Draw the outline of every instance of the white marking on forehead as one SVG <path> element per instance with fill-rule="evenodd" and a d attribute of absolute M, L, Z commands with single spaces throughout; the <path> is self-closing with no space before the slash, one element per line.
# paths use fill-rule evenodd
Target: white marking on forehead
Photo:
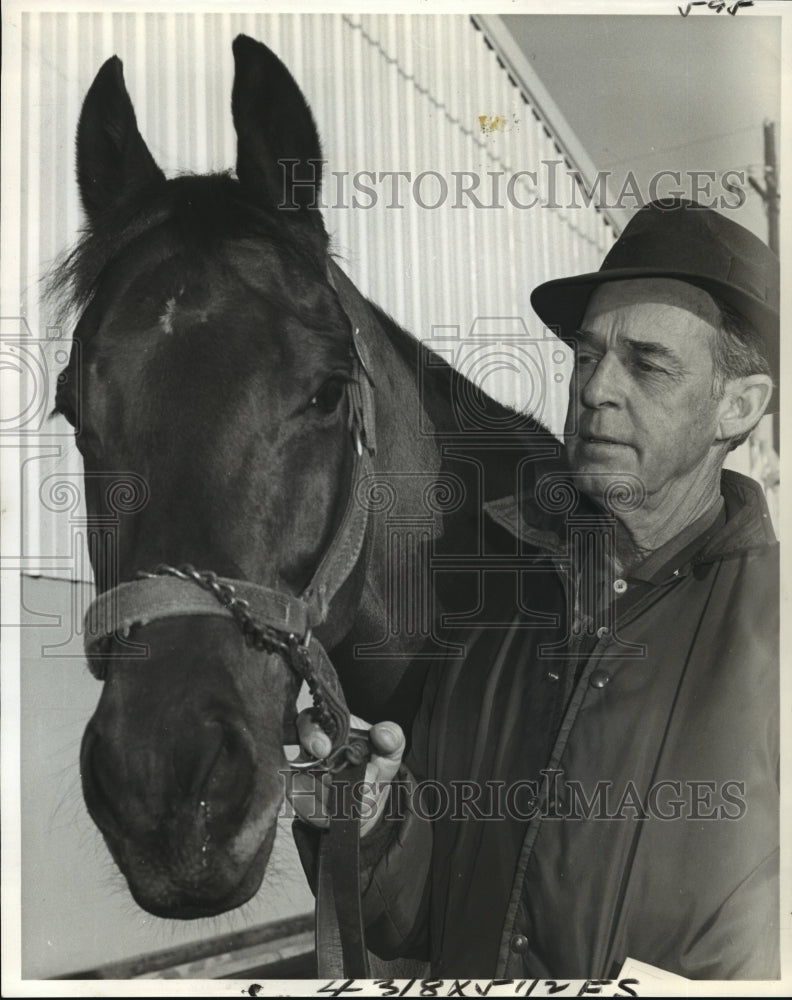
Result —
<path fill-rule="evenodd" d="M 176 307 L 176 299 L 173 297 L 168 299 L 165 306 L 165 310 L 159 319 L 159 324 L 162 330 L 167 334 L 173 334 L 173 319 Z"/>

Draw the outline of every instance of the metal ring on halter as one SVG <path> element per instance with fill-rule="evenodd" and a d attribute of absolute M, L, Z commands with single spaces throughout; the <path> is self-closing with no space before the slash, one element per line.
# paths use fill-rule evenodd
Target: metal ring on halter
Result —
<path fill-rule="evenodd" d="M 370 749 L 367 737 L 365 740 L 359 739 L 352 739 L 336 748 L 321 762 L 329 773 L 334 774 L 349 765 L 358 765 L 367 760 L 370 755 Z"/>
<path fill-rule="evenodd" d="M 313 771 L 324 774 L 335 774 L 346 766 L 362 763 L 371 754 L 366 730 L 351 730 L 349 741 L 339 746 L 324 758 L 318 758 L 306 761 L 287 761 L 288 767 L 293 770 L 309 773 Z"/>
<path fill-rule="evenodd" d="M 327 769 L 324 765 L 324 759 L 313 759 L 306 761 L 287 761 L 287 766 L 292 770 L 303 772 L 309 772 L 313 771 L 327 773 Z"/>

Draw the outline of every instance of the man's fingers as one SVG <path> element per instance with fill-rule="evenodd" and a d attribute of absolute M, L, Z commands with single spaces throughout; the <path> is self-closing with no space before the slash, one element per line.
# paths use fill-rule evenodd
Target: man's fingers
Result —
<path fill-rule="evenodd" d="M 308 709 L 299 713 L 296 720 L 296 725 L 301 747 L 307 754 L 317 759 L 322 759 L 328 755 L 332 747 L 331 740 L 318 724 L 312 719 L 312 711 Z"/>
<path fill-rule="evenodd" d="M 381 757 L 400 760 L 405 748 L 405 736 L 400 726 L 394 722 L 387 721 L 374 724 L 369 731 L 369 736 L 372 746 L 372 752 Z"/>
<path fill-rule="evenodd" d="M 371 758 L 366 772 L 367 780 L 375 782 L 390 782 L 396 775 L 400 766 L 405 747 L 405 736 L 400 726 L 392 722 L 383 722 L 373 725 L 369 731 L 369 737 L 371 748 Z"/>
<path fill-rule="evenodd" d="M 389 799 L 392 780 L 398 772 L 405 747 L 404 733 L 396 723 L 385 722 L 373 725 L 369 731 L 371 755 L 366 768 L 366 786 L 361 797 L 361 820 L 360 835 L 365 836 L 377 825 Z"/>
<path fill-rule="evenodd" d="M 398 772 L 405 747 L 404 732 L 395 722 L 381 722 L 368 729 L 370 755 L 365 774 L 365 789 L 361 789 L 361 836 L 365 834 L 377 824 L 388 800 L 391 782 Z M 329 777 L 302 772 L 292 772 L 287 779 L 287 793 L 297 814 L 304 820 L 320 827 L 326 827 L 328 820 L 328 791 Z M 311 710 L 306 710 L 297 715 L 296 724 L 301 749 L 298 760 L 323 759 L 330 753 L 332 746 L 330 739 L 313 719 Z"/>

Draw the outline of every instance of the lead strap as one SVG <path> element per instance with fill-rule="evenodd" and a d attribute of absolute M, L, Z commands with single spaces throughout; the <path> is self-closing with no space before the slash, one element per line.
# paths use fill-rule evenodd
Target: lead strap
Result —
<path fill-rule="evenodd" d="M 318 975 L 320 979 L 349 978 L 370 979 L 370 974 L 367 950 L 365 945 L 360 878 L 359 851 L 360 820 L 354 794 L 364 778 L 366 761 L 334 774 L 330 789 L 331 811 L 329 829 L 321 834 L 318 867 L 315 934 Z"/>

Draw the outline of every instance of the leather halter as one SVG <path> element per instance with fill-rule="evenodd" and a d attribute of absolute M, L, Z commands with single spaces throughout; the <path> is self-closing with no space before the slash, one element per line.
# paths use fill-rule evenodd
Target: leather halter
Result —
<path fill-rule="evenodd" d="M 376 450 L 373 381 L 369 351 L 360 331 L 370 319 L 367 306 L 349 278 L 330 260 L 327 275 L 352 326 L 353 379 L 348 386 L 348 425 L 354 444 L 352 482 L 343 518 L 333 539 L 305 590 L 297 596 L 252 582 L 219 577 L 210 572 L 198 572 L 191 566 L 173 567 L 161 565 L 153 573 L 141 572 L 136 579 L 106 591 L 93 600 L 85 616 L 84 644 L 90 670 L 100 681 L 106 677 L 107 653 L 114 636 L 128 637 L 130 628 L 168 617 L 191 615 L 233 616 L 250 646 L 282 655 L 290 668 L 310 686 L 318 721 L 331 740 L 332 750 L 324 762 L 330 770 L 343 765 L 342 752 L 353 763 L 360 762 L 360 745 L 349 742 L 349 713 L 338 677 L 325 649 L 312 632 L 326 620 L 332 600 L 360 558 L 368 521 L 368 509 L 358 501 L 360 484 L 374 471 L 371 459 Z"/>

